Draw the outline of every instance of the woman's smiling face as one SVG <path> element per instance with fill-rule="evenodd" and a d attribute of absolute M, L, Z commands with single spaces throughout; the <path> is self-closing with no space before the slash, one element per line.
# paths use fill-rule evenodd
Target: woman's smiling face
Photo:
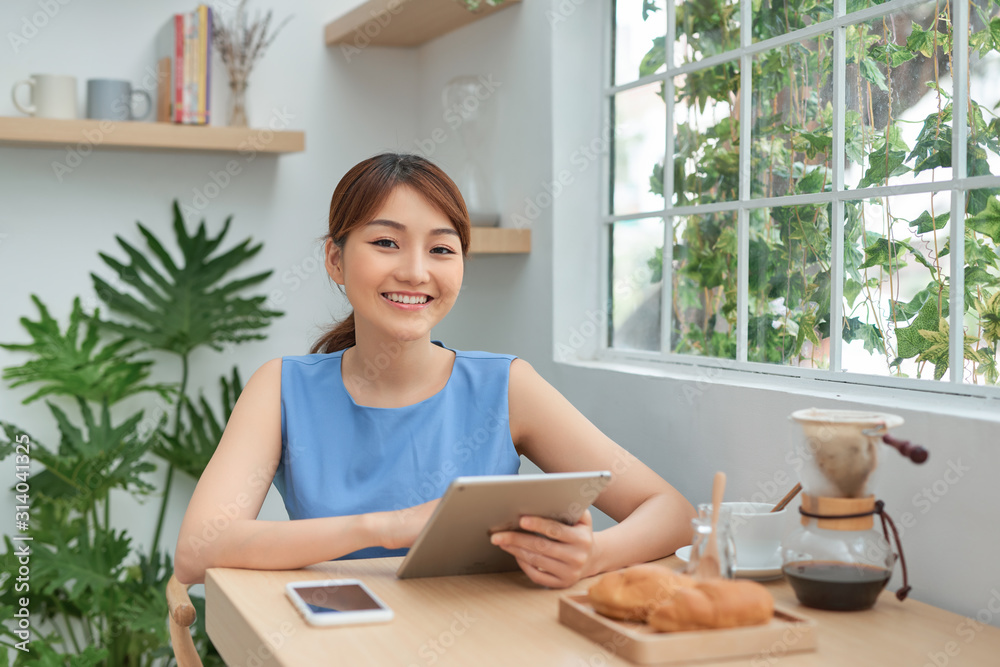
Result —
<path fill-rule="evenodd" d="M 342 250 L 329 240 L 326 247 L 326 266 L 332 279 L 343 286 L 354 311 L 357 330 L 362 335 L 379 333 L 393 340 L 410 341 L 429 336 L 431 330 L 452 308 L 459 292 L 464 274 L 464 264 L 459 236 L 450 220 L 415 190 L 402 184 L 396 188 L 370 222 L 350 232 Z"/>

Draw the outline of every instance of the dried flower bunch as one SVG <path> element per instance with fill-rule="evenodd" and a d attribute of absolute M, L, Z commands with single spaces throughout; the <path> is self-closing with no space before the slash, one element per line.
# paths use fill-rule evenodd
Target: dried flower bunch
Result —
<path fill-rule="evenodd" d="M 291 17 L 287 18 L 271 31 L 273 15 L 269 9 L 262 17 L 258 12 L 249 21 L 245 7 L 247 0 L 240 0 L 230 20 L 226 21 L 223 17 L 232 10 L 231 6 L 223 9 L 214 8 L 213 43 L 227 69 L 231 82 L 246 82 L 255 63 L 259 60 L 281 30 Z"/>

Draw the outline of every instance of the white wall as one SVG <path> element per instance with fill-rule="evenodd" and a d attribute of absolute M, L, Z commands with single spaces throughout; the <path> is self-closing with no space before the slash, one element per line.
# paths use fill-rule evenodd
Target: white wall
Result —
<path fill-rule="evenodd" d="M 0 320 L 1 342 L 27 342 L 18 317 L 38 318 L 28 295 L 37 293 L 64 326 L 74 295 L 94 301 L 90 271 L 111 278 L 97 252 L 124 258 L 115 235 L 143 247 L 135 222 L 140 221 L 171 246 L 171 202 L 175 199 L 200 210 L 210 232 L 217 233 L 227 215 L 234 216 L 225 247 L 251 236 L 265 245 L 246 271 L 275 271 L 260 292 L 275 295 L 278 308 L 287 314 L 270 328 L 268 341 L 243 345 L 225 354 L 200 349 L 192 361 L 192 382 L 217 400 L 217 378 L 237 363 L 245 381 L 262 362 L 279 355 L 305 353 L 321 329 L 343 310 L 343 301 L 315 260 L 319 237 L 326 232 L 329 201 L 336 182 L 351 165 L 384 149 L 410 149 L 419 120 L 411 111 L 419 82 L 417 61 L 405 50 L 367 49 L 348 62 L 339 50 L 325 48 L 321 27 L 339 13 L 330 3 L 299 2 L 250 4 L 259 7 L 274 6 L 277 19 L 294 15 L 252 74 L 248 91 L 250 125 L 265 126 L 280 114 L 292 117 L 288 128 L 306 131 L 306 152 L 279 156 L 257 156 L 251 163 L 238 155 L 94 150 L 60 182 L 51 163 L 67 161 L 66 148 L 0 148 L 0 281 L 5 317 Z M 138 84 L 154 61 L 154 38 L 171 13 L 190 10 L 196 3 L 180 0 L 130 4 L 105 0 L 66 3 L 16 54 L 5 36 L 41 10 L 35 1 L 21 0 L 0 5 L 0 86 L 7 91 L 14 81 L 36 72 L 77 76 L 81 117 L 84 112 L 85 81 L 89 78 L 127 78 Z M 55 422 L 43 402 L 19 405 L 35 388 L 10 389 L 4 382 L 0 418 L 11 421 L 49 445 L 56 445 Z M 120 498 L 112 515 L 142 545 L 151 542 L 159 499 L 137 508 Z M 171 551 L 194 480 L 177 479 L 162 539 Z M 204 202 L 196 196 L 231 159 L 238 159 L 242 171 L 212 200 Z M 215 124 L 225 124 L 226 78 L 216 61 Z M 12 499 L 5 491 L 0 502 L 0 525 L 7 534 L 13 529 Z M 26 356 L 0 350 L 0 368 L 22 363 Z M 0 116 L 19 115 L 5 91 L 0 97 Z M 285 516 L 272 490 L 264 515 Z M 160 380 L 179 380 L 179 366 L 168 361 Z"/>
<path fill-rule="evenodd" d="M 554 363 L 553 348 L 590 317 L 584 304 L 593 302 L 600 248 L 593 242 L 592 221 L 599 202 L 599 160 L 579 169 L 571 158 L 580 145 L 598 137 L 600 84 L 584 55 L 601 45 L 606 8 L 600 0 L 529 0 L 412 52 L 369 48 L 348 63 L 340 51 L 323 47 L 320 26 L 338 12 L 319 3 L 283 3 L 277 14 L 295 15 L 251 79 L 249 101 L 252 124 L 266 123 L 270 109 L 286 107 L 294 114 L 293 128 L 306 130 L 306 153 L 258 159 L 203 211 L 211 230 L 234 213 L 233 241 L 249 235 L 266 243 L 252 270 L 276 269 L 265 289 L 280 291 L 285 312 L 266 342 L 242 347 L 227 357 L 201 353 L 196 380 L 215 395 L 215 378 L 236 362 L 246 376 L 268 357 L 302 352 L 342 303 L 318 268 L 312 271 L 313 240 L 324 232 L 328 199 L 339 176 L 358 160 L 386 148 L 413 150 L 437 128 L 447 129 L 439 94 L 444 83 L 458 74 L 492 74 L 497 82 L 497 132 L 493 145 L 495 192 L 506 226 L 523 217 L 560 170 L 572 170 L 573 184 L 534 217 L 531 255 L 472 257 L 467 267 L 464 298 L 435 334 L 451 346 L 516 353 L 529 361 L 605 432 L 633 451 L 695 501 L 706 501 L 712 473 L 719 468 L 729 473 L 729 498 L 748 497 L 758 491 L 781 496 L 776 482 L 792 472 L 784 458 L 789 436 L 786 416 L 798 407 L 853 405 L 837 398 L 673 377 L 656 378 Z M 27 294 L 38 293 L 62 318 L 75 294 L 91 295 L 88 272 L 104 272 L 95 253 L 115 251 L 114 234 L 135 240 L 135 219 L 168 237 L 171 198 L 192 196 L 230 156 L 96 151 L 60 184 L 52 176 L 51 161 L 64 159 L 64 149 L 0 149 L 0 272 L 7 314 L 35 316 Z M 903 534 L 916 598 L 974 616 L 1000 587 L 998 514 L 994 479 L 999 462 L 996 414 L 959 418 L 889 405 L 908 421 L 898 432 L 925 444 L 932 450 L 931 462 L 919 468 L 889 454 L 884 457 L 882 495 L 895 518 L 911 511 L 915 521 Z M 187 9 L 190 2 L 159 2 L 156 7 L 104 2 L 71 3 L 15 57 L 0 44 L 3 80 L 10 81 L 33 72 L 70 73 L 82 80 L 99 76 L 138 78 L 152 59 L 152 38 L 167 13 Z M 3 389 L 3 416 L 51 442 L 54 426 L 44 406 L 16 404 L 28 391 Z M 114 514 L 141 541 L 147 541 L 156 502 L 136 509 L 120 502 Z M 457 137 L 451 135 L 429 155 L 448 170 L 458 168 Z M 178 485 L 165 533 L 175 537 L 191 483 Z M 18 1 L 0 8 L 0 26 L 16 24 L 37 5 Z M 25 340 L 13 316 L 0 320 L 0 342 Z M 953 485 L 943 481 L 950 462 L 971 468 Z M 553 285 L 577 291 L 579 298 L 565 303 L 553 297 Z M 0 367 L 18 363 L 21 358 L 0 350 Z M 8 532 L 12 513 L 4 503 L 0 523 Z M 0 95 L 0 115 L 15 114 L 5 96 Z M 918 499 L 925 487 L 936 501 Z M 297 286 L 294 270 L 307 271 Z M 592 336 L 579 349 L 593 347 Z"/>

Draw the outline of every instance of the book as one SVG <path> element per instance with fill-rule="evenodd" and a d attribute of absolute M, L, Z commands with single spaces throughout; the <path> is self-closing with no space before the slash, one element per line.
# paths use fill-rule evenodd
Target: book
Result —
<path fill-rule="evenodd" d="M 196 53 L 195 41 L 197 28 L 196 24 L 197 12 L 185 12 L 183 16 L 184 34 L 183 45 L 183 63 L 182 106 L 181 123 L 188 124 L 192 122 L 196 105 L 195 57 Z"/>
<path fill-rule="evenodd" d="M 209 124 L 211 116 L 211 70 L 213 46 L 214 12 L 211 7 L 206 7 L 207 23 L 207 39 L 205 51 L 205 123 Z"/>
<path fill-rule="evenodd" d="M 206 5 L 202 4 L 197 7 L 197 40 L 196 69 L 197 105 L 194 111 L 195 122 L 199 124 L 208 124 L 208 91 L 207 82 L 211 37 L 211 32 L 209 20 L 210 10 Z"/>
<path fill-rule="evenodd" d="M 175 14 L 170 17 L 158 34 L 156 39 L 157 67 L 157 120 L 161 122 L 181 122 L 182 116 L 183 64 L 183 18 L 181 14 Z"/>
<path fill-rule="evenodd" d="M 157 121 L 186 124 L 209 124 L 210 114 L 211 48 L 212 9 L 202 3 L 194 11 L 174 14 L 158 34 L 156 43 L 157 63 Z"/>

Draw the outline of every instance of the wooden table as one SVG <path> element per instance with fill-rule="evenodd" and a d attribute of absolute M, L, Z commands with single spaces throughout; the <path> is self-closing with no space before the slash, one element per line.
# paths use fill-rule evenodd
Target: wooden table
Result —
<path fill-rule="evenodd" d="M 327 665 L 424 667 L 429 665 L 581 667 L 634 664 L 558 623 L 558 598 L 569 591 L 539 589 L 521 573 L 398 580 L 394 574 L 401 558 L 327 562 L 296 571 L 209 570 L 206 577 L 207 631 L 228 665 L 251 667 L 282 665 L 298 667 Z M 702 666 L 767 665 L 909 667 L 1000 666 L 1000 630 L 914 600 L 901 603 L 887 590 L 872 610 L 863 612 L 826 612 L 800 607 L 786 581 L 767 582 L 777 603 L 817 620 L 818 650 L 787 654 L 782 646 L 772 655 L 716 662 L 697 662 Z M 341 577 L 360 578 L 395 611 L 395 620 L 386 624 L 317 629 L 306 624 L 285 596 L 286 582 Z M 662 561 L 678 570 L 683 564 L 674 556 Z M 984 592 L 984 611 L 995 618 Z M 585 591 L 586 580 L 570 590 Z M 992 605 L 1000 610 L 1000 597 Z"/>

